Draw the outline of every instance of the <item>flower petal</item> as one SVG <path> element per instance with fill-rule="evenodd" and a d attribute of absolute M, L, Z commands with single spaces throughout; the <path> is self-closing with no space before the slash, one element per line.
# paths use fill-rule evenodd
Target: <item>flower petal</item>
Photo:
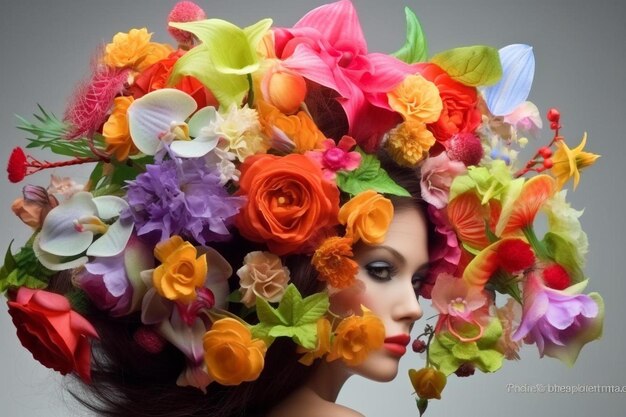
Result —
<path fill-rule="evenodd" d="M 165 88 L 151 92 L 136 100 L 130 105 L 127 112 L 130 134 L 134 144 L 143 154 L 154 155 L 161 145 L 160 136 L 169 131 L 172 123 L 183 123 L 197 108 L 196 101 L 188 94 L 176 89 Z"/>
<path fill-rule="evenodd" d="M 202 157 L 207 154 L 217 146 L 219 138 L 218 136 L 213 136 L 209 137 L 202 137 L 189 141 L 176 141 L 171 144 L 170 149 L 177 156 L 183 158 L 197 158 Z"/>
<path fill-rule="evenodd" d="M 89 248 L 86 254 L 89 256 L 106 257 L 118 255 L 124 250 L 133 231 L 134 225 L 131 221 L 118 219 L 108 228 L 107 232 L 95 241 Z"/>
<path fill-rule="evenodd" d="M 53 271 L 61 271 L 79 267 L 85 264 L 88 260 L 88 256 L 83 256 L 73 260 L 65 262 L 61 261 L 62 257 L 51 254 L 42 250 L 39 243 L 41 235 L 37 235 L 33 243 L 33 250 L 38 261 L 46 268 Z"/>
<path fill-rule="evenodd" d="M 119 197 L 110 195 L 105 195 L 107 196 L 102 196 L 93 198 L 93 203 L 96 205 L 98 213 L 98 217 L 104 220 L 112 219 L 119 216 L 122 211 L 129 208 L 129 204 L 123 199 Z"/>
<path fill-rule="evenodd" d="M 551 177 L 547 175 L 539 175 L 532 178 L 525 183 L 518 197 L 513 205 L 511 213 L 508 217 L 501 216 L 495 231 L 502 231 L 501 235 L 507 235 L 528 226 L 532 224 L 539 209 L 541 209 L 545 202 L 555 193 L 557 189 L 555 180 Z"/>
<path fill-rule="evenodd" d="M 216 108 L 212 106 L 208 106 L 201 109 L 196 112 L 191 118 L 188 123 L 189 129 L 189 133 L 191 137 L 196 138 L 203 136 L 203 128 L 209 127 L 216 121 L 218 116 Z"/>

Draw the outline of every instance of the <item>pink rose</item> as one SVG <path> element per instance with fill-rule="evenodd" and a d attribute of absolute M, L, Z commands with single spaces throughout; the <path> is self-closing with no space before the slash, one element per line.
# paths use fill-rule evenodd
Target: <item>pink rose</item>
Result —
<path fill-rule="evenodd" d="M 449 192 L 451 184 L 455 177 L 462 174 L 466 171 L 465 165 L 460 161 L 452 161 L 444 151 L 435 157 L 427 158 L 421 168 L 421 193 L 424 200 L 438 209 L 443 209 L 448 203 Z"/>
<path fill-rule="evenodd" d="M 88 321 L 72 309 L 68 300 L 62 295 L 41 290 L 33 290 L 22 286 L 18 291 L 15 301 L 8 301 L 8 311 L 17 329 L 17 335 L 23 346 L 27 348 L 40 363 L 65 375 L 71 372 L 75 372 L 86 382 L 90 382 L 91 351 L 89 342 L 89 338 L 98 338 L 97 332 Z"/>

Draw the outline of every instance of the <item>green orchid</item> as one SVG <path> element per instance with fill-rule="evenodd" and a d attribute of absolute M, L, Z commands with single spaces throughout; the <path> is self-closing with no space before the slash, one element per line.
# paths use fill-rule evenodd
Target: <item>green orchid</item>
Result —
<path fill-rule="evenodd" d="M 170 26 L 193 33 L 202 43 L 190 50 L 178 60 L 174 67 L 168 85 L 175 85 L 184 75 L 190 75 L 196 78 L 206 86 L 215 96 L 221 104 L 227 107 L 233 103 L 240 105 L 249 90 L 249 75 L 257 70 L 260 64 L 257 52 L 257 46 L 272 24 L 272 19 L 264 19 L 243 29 L 229 22 L 218 19 L 207 20 L 183 23 L 170 23 Z"/>

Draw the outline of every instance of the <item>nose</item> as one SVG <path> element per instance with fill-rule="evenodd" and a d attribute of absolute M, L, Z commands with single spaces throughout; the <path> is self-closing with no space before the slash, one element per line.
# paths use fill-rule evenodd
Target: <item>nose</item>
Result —
<path fill-rule="evenodd" d="M 412 284 L 409 280 L 408 285 L 401 287 L 397 294 L 396 301 L 393 310 L 393 318 L 395 321 L 404 322 L 411 325 L 423 316 L 423 312 Z"/>

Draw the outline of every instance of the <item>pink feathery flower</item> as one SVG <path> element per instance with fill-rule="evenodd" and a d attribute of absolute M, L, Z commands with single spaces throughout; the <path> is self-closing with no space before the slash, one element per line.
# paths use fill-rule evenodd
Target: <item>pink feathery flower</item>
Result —
<path fill-rule="evenodd" d="M 174 22 L 178 23 L 182 23 L 202 20 L 206 19 L 206 14 L 203 9 L 192 1 L 178 1 L 168 15 L 168 23 Z M 173 38 L 181 45 L 189 47 L 194 45 L 196 38 L 192 33 L 168 26 L 168 31 Z"/>
<path fill-rule="evenodd" d="M 70 99 L 64 115 L 64 121 L 72 125 L 66 139 L 72 140 L 90 136 L 100 128 L 104 122 L 116 96 L 121 93 L 128 78 L 129 69 L 112 68 L 102 65 L 95 64 L 91 78 L 80 84 Z"/>
<path fill-rule="evenodd" d="M 325 140 L 322 144 L 323 148 L 321 151 L 307 151 L 306 156 L 315 161 L 322 167 L 324 178 L 330 181 L 335 179 L 337 170 L 352 171 L 359 167 L 361 160 L 361 154 L 354 151 L 349 151 L 356 145 L 356 141 L 351 136 L 343 136 L 339 143 L 335 144 L 334 140 L 330 139 Z"/>

